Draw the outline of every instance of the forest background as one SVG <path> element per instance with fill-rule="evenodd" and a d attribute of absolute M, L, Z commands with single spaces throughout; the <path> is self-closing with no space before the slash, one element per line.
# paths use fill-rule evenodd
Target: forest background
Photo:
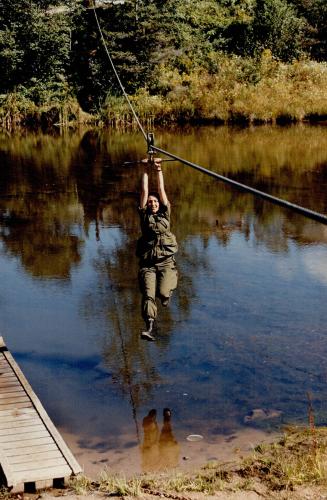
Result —
<path fill-rule="evenodd" d="M 122 81 L 141 119 L 148 122 L 165 123 L 174 121 L 255 122 L 281 122 L 326 119 L 327 115 L 327 4 L 324 0 L 97 0 L 95 7 L 107 46 Z M 84 122 L 100 124 L 131 124 L 132 118 L 111 67 L 97 28 L 92 0 L 0 0 L 0 125 L 9 128 L 15 125 L 68 125 Z"/>

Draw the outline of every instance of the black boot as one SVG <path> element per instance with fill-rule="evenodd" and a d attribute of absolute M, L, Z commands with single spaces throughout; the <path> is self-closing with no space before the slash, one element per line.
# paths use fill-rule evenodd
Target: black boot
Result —
<path fill-rule="evenodd" d="M 147 330 L 146 331 L 142 331 L 141 336 L 142 338 L 147 340 L 154 341 L 155 339 L 155 338 L 152 334 L 152 332 L 154 320 L 153 318 L 148 318 L 146 321 Z"/>
<path fill-rule="evenodd" d="M 169 422 L 171 418 L 171 410 L 168 408 L 164 408 L 163 413 L 164 422 Z"/>

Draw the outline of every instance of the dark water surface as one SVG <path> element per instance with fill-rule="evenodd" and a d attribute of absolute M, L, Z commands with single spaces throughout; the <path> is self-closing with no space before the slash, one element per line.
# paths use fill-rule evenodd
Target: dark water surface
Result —
<path fill-rule="evenodd" d="M 142 158 L 145 154 L 144 138 L 138 133 L 83 131 L 54 136 L 38 133 L 0 135 L 0 331 L 49 414 L 86 466 L 126 468 L 125 455 L 134 451 L 134 468 L 141 469 L 142 421 L 151 409 L 156 409 L 160 431 L 164 407 L 172 408 L 174 439 L 167 423 L 159 443 L 157 426 L 151 418 L 144 422 L 150 449 L 156 439 L 159 447 L 166 443 L 171 466 L 183 459 L 179 447 L 189 434 L 201 434 L 208 446 L 222 436 L 228 441 L 245 428 L 273 430 L 288 422 L 307 423 L 309 392 L 317 424 L 327 424 L 327 226 L 245 194 L 177 163 L 165 163 L 164 170 L 167 192 L 172 205 L 172 227 L 181 248 L 178 254 L 179 285 L 168 310 L 159 307 L 157 342 L 149 344 L 138 337 L 143 325 L 140 310 L 135 243 L 139 235 L 137 207 L 142 165 L 123 167 L 123 162 Z M 288 128 L 261 127 L 245 130 L 209 127 L 154 131 L 157 145 L 224 175 L 316 211 L 327 214 L 327 127 L 296 126 Z M 151 454 L 143 457 L 143 464 L 156 461 Z"/>

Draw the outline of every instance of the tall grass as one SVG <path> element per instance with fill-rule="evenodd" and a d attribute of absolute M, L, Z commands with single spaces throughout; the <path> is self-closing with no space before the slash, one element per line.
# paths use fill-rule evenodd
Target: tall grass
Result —
<path fill-rule="evenodd" d="M 143 122 L 168 123 L 178 121 L 211 121 L 225 123 L 235 122 L 258 123 L 296 122 L 327 117 L 327 64 L 308 61 L 296 61 L 291 64 L 284 64 L 273 59 L 269 51 L 264 51 L 259 61 L 247 60 L 237 57 L 219 57 L 218 70 L 213 74 L 201 68 L 196 68 L 189 74 L 181 74 L 164 66 L 158 67 L 158 85 L 155 93 L 143 88 L 132 98 L 138 113 Z M 102 117 L 104 121 L 113 124 L 125 123 L 132 124 L 133 120 L 125 102 L 111 97 L 103 106 Z"/>
<path fill-rule="evenodd" d="M 29 97 L 22 92 L 18 91 L 0 96 L 0 127 L 10 130 L 17 127 L 21 126 L 38 127 L 36 126 L 47 127 L 53 126 L 68 127 L 75 126 L 79 124 L 96 124 L 99 117 L 90 115 L 82 110 L 77 100 L 70 96 L 62 100 L 52 99 L 37 104 Z"/>
<path fill-rule="evenodd" d="M 214 462 L 210 463 L 196 473 L 169 472 L 152 475 L 146 474 L 127 479 L 104 470 L 95 483 L 83 476 L 75 478 L 70 484 L 70 489 L 77 494 L 86 494 L 90 492 L 98 491 L 108 495 L 140 497 L 145 494 L 179 499 L 178 495 L 189 492 L 197 492 L 209 495 L 213 495 L 220 490 L 227 493 L 243 490 L 257 490 L 259 484 L 261 493 L 264 498 L 276 498 L 272 495 L 277 491 L 286 493 L 297 487 L 327 487 L 327 428 L 315 428 L 315 436 L 312 435 L 311 425 L 307 428 L 301 428 L 291 427 L 285 430 L 283 437 L 273 444 L 258 445 L 248 457 L 237 463 L 221 464 Z M 287 498 L 282 494 L 279 498 Z"/>
<path fill-rule="evenodd" d="M 268 485 L 269 489 L 273 490 L 290 489 L 300 485 L 319 485 L 326 486 L 327 482 L 327 464 L 326 460 L 327 442 L 326 428 L 320 428 L 317 432 L 316 436 L 317 440 L 313 441 L 311 429 L 302 430 L 296 429 L 289 429 L 280 441 L 267 446 L 258 446 L 252 456 L 244 462 L 242 469 L 242 475 L 252 477 L 256 476 Z"/>
<path fill-rule="evenodd" d="M 158 123 L 197 121 L 207 121 L 223 123 L 260 123 L 299 122 L 307 120 L 327 119 L 327 64 L 314 62 L 309 60 L 295 61 L 291 64 L 285 64 L 274 59 L 269 50 L 264 50 L 260 59 L 247 59 L 235 56 L 213 55 L 215 72 L 196 66 L 187 73 L 182 73 L 164 64 L 157 67 L 153 80 L 157 83 L 150 88 L 141 88 L 130 98 L 142 122 L 149 126 Z M 72 91 L 68 89 L 58 97 L 58 92 L 51 93 L 43 89 L 37 100 L 33 99 L 33 92 L 20 89 L 15 92 L 0 97 L 0 127 L 9 128 L 19 125 L 45 125 L 74 126 L 80 123 L 88 123 L 118 127 L 135 127 L 135 121 L 128 105 L 123 97 L 109 95 L 97 112 L 93 115 L 83 112 L 77 101 L 72 95 Z"/>

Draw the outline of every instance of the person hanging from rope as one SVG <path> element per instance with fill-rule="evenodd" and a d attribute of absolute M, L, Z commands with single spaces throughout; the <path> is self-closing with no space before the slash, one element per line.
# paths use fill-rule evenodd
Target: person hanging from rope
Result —
<path fill-rule="evenodd" d="M 173 291 L 177 286 L 177 270 L 174 256 L 178 249 L 175 236 L 170 230 L 170 218 L 171 208 L 165 191 L 163 174 L 161 166 L 161 157 L 149 161 L 156 171 L 158 192 L 149 191 L 149 179 L 147 173 L 143 173 L 141 187 L 140 205 L 138 209 L 142 235 L 138 240 L 136 253 L 139 258 L 139 282 L 142 295 L 142 315 L 148 329 L 142 332 L 141 337 L 150 340 L 155 340 L 152 332 L 154 322 L 157 316 L 157 310 L 156 297 L 160 298 L 161 302 L 164 307 L 168 306 Z"/>

